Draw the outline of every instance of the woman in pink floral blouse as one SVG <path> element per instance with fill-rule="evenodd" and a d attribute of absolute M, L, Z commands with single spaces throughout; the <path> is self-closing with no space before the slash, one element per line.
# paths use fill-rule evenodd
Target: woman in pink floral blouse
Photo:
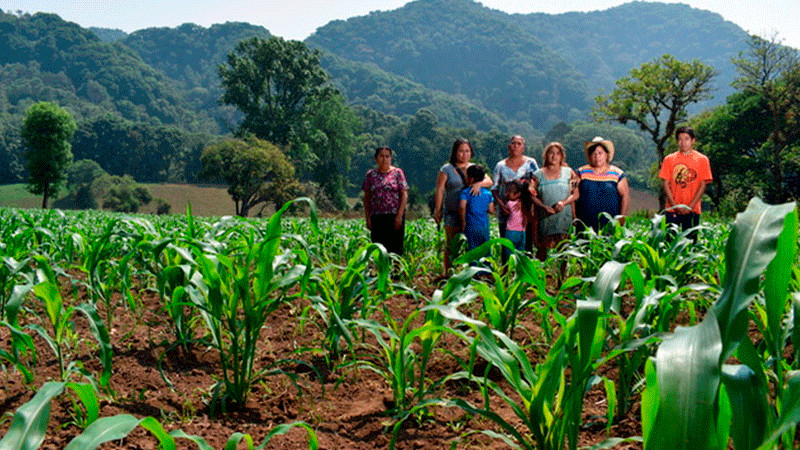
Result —
<path fill-rule="evenodd" d="M 402 255 L 403 251 L 405 208 L 407 204 L 408 196 L 408 186 L 404 173 L 401 169 L 391 165 L 392 151 L 389 147 L 381 147 L 376 150 L 374 158 L 377 164 L 377 168 L 368 171 L 362 185 L 364 196 L 363 202 L 367 229 L 371 230 L 371 238 L 372 242 L 383 244 L 388 251 Z"/>

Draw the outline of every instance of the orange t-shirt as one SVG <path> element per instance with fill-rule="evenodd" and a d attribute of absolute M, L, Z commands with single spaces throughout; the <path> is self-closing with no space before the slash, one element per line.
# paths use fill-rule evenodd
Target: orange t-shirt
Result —
<path fill-rule="evenodd" d="M 693 149 L 689 154 L 685 155 L 678 151 L 666 156 L 663 161 L 659 173 L 659 178 L 668 181 L 673 198 L 676 203 L 666 205 L 670 207 L 680 204 L 689 205 L 694 199 L 702 183 L 713 181 L 708 157 Z M 693 212 L 701 214 L 701 202 L 699 201 L 693 206 Z"/>

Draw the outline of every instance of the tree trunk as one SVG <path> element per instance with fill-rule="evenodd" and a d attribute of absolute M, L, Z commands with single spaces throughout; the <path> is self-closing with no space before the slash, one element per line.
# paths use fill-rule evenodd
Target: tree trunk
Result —
<path fill-rule="evenodd" d="M 45 183 L 43 194 L 42 209 L 47 209 L 47 203 L 49 195 L 49 188 L 50 186 L 48 182 L 46 185 Z"/>

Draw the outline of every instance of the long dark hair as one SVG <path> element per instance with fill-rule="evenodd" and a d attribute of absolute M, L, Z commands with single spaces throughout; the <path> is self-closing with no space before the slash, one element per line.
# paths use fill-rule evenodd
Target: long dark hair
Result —
<path fill-rule="evenodd" d="M 456 156 L 458 148 L 465 143 L 469 147 L 470 153 L 470 160 L 474 156 L 474 152 L 471 143 L 465 139 L 459 138 L 453 143 L 449 160 L 449 163 L 454 166 L 455 166 L 457 162 L 457 158 Z"/>
<path fill-rule="evenodd" d="M 506 183 L 504 192 L 508 193 L 509 189 L 516 189 L 520 194 L 520 200 L 525 211 L 530 211 L 533 205 L 531 194 L 528 188 L 528 184 L 520 180 L 512 180 Z"/>

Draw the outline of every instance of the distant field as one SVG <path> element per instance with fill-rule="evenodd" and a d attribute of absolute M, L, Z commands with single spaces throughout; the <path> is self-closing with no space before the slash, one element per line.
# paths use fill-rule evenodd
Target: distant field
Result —
<path fill-rule="evenodd" d="M 222 216 L 235 214 L 235 206 L 224 187 L 175 184 L 144 184 L 151 192 L 154 198 L 161 198 L 171 205 L 170 214 L 185 214 L 187 204 L 191 202 L 193 214 L 197 216 Z M 0 185 L 0 207 L 37 208 L 41 206 L 41 196 L 34 195 L 28 192 L 23 184 L 13 184 L 11 185 Z M 139 212 L 154 214 L 156 206 L 154 201 L 150 204 L 143 207 Z"/>
<path fill-rule="evenodd" d="M 171 206 L 170 214 L 184 214 L 188 203 L 191 203 L 193 214 L 197 216 L 222 216 L 235 214 L 235 207 L 227 192 L 225 187 L 178 184 L 145 184 L 150 190 L 154 198 L 162 198 Z M 28 193 L 22 184 L 14 184 L 12 185 L 0 185 L 0 207 L 37 208 L 41 206 L 41 197 Z M 631 188 L 631 213 L 641 210 L 658 211 L 658 198 L 653 192 Z M 140 209 L 142 213 L 154 214 L 156 206 L 154 202 Z M 261 208 L 257 208 L 252 214 L 256 212 Z"/>

